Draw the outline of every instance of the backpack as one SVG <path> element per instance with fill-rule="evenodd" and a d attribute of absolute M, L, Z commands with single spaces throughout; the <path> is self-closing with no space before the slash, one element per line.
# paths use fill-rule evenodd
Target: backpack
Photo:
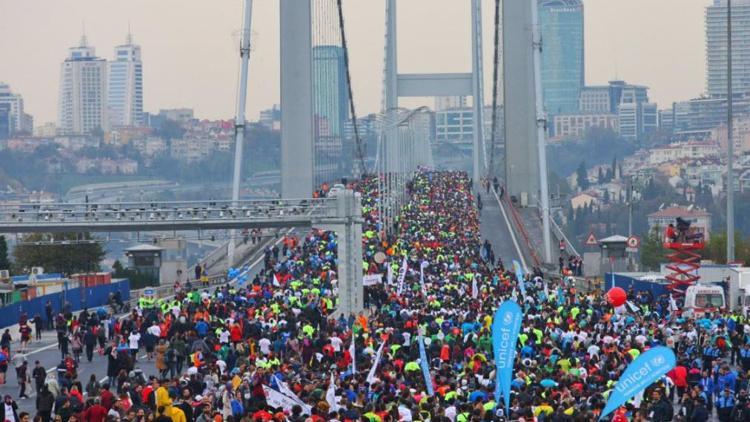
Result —
<path fill-rule="evenodd" d="M 74 411 L 79 412 L 83 409 L 83 405 L 77 396 L 73 395 L 71 395 L 69 399 L 70 403 L 70 406 Z"/>
<path fill-rule="evenodd" d="M 244 413 L 244 409 L 241 402 L 237 399 L 233 399 L 232 401 L 231 399 L 231 407 L 232 415 L 236 418 L 241 418 Z"/>
<path fill-rule="evenodd" d="M 741 422 L 747 420 L 748 414 L 748 410 L 746 406 L 737 406 L 733 416 L 733 420 L 736 421 Z"/>

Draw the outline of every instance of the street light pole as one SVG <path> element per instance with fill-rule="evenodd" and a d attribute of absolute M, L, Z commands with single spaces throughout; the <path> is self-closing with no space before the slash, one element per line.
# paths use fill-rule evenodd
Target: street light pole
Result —
<path fill-rule="evenodd" d="M 727 132 L 728 154 L 727 187 L 727 263 L 731 262 L 735 260 L 735 246 L 734 235 L 735 231 L 734 210 L 734 179 L 733 164 L 734 160 L 733 121 L 732 75 L 732 25 L 731 0 L 727 0 L 727 111 Z"/>
<path fill-rule="evenodd" d="M 252 10 L 252 0 L 244 0 L 244 7 L 243 24 L 240 48 L 240 55 L 241 61 L 239 90 L 237 98 L 235 122 L 235 149 L 232 190 L 232 203 L 235 208 L 238 206 L 240 186 L 245 124 L 245 112 L 247 93 L 248 70 L 250 49 L 251 16 Z M 236 229 L 231 229 L 227 255 L 227 267 L 230 268 L 234 265 L 235 251 L 235 241 Z"/>

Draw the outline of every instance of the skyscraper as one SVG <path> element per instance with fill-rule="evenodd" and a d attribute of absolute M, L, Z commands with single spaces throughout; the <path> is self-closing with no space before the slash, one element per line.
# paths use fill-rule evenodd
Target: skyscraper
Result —
<path fill-rule="evenodd" d="M 706 88 L 709 96 L 726 98 L 727 88 L 727 0 L 714 0 L 712 5 L 707 6 L 705 16 L 706 42 L 706 67 L 707 73 Z M 732 0 L 732 65 L 733 75 L 732 88 L 734 94 L 750 94 L 750 0 Z"/>
<path fill-rule="evenodd" d="M 31 134 L 33 130 L 33 118 L 24 112 L 24 102 L 23 97 L 19 94 L 13 93 L 8 84 L 0 82 L 0 104 L 7 104 L 9 108 L 9 112 L 10 124 L 9 128 L 11 134 L 16 133 L 20 133 Z"/>
<path fill-rule="evenodd" d="M 65 134 L 84 134 L 89 133 L 96 129 L 106 130 L 108 126 L 107 115 L 107 80 L 106 76 L 107 68 L 106 60 L 96 57 L 94 48 L 88 46 L 85 34 L 81 39 L 80 46 L 69 48 L 69 55 L 61 65 L 60 89 L 58 109 L 58 131 Z"/>
<path fill-rule="evenodd" d="M 566 114 L 578 112 L 579 96 L 581 89 L 584 85 L 584 24 L 583 5 L 581 0 L 538 0 L 539 22 L 541 29 L 542 43 L 541 76 L 545 111 L 551 116 L 558 114 Z"/>
<path fill-rule="evenodd" d="M 313 148 L 315 175 L 315 183 L 331 182 L 351 171 L 352 159 L 351 154 L 344 154 L 344 142 L 345 124 L 349 116 L 348 90 L 343 47 L 329 45 L 313 46 L 313 103 L 315 130 L 315 143 Z"/>
<path fill-rule="evenodd" d="M 115 46 L 115 58 L 108 63 L 108 87 L 107 95 L 108 103 L 108 114 L 110 127 L 125 126 L 143 126 L 143 89 L 141 51 L 140 46 L 133 44 L 132 37 L 129 32 L 125 45 Z"/>

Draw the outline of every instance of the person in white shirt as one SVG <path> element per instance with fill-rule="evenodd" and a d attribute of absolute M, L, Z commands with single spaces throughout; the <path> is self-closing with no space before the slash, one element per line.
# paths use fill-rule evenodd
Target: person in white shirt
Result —
<path fill-rule="evenodd" d="M 402 404 L 398 406 L 399 420 L 401 421 L 410 422 L 413 420 L 412 417 L 412 413 L 410 409 L 406 406 Z"/>
<path fill-rule="evenodd" d="M 230 333 L 226 328 L 222 328 L 224 329 L 219 333 L 219 340 L 221 344 L 227 344 L 229 343 Z"/>
<path fill-rule="evenodd" d="M 135 331 L 131 332 L 128 338 L 129 342 L 129 348 L 134 360 L 136 360 L 138 351 L 139 349 L 139 341 L 141 337 L 140 333 L 136 332 L 138 331 Z"/>
<path fill-rule="evenodd" d="M 330 342 L 333 348 L 335 353 L 337 353 L 341 352 L 341 346 L 343 345 L 343 341 L 336 335 L 335 334 L 330 338 Z"/>
<path fill-rule="evenodd" d="M 265 337 L 260 339 L 258 343 L 260 350 L 263 355 L 267 355 L 270 354 L 270 349 L 271 341 Z"/>
<path fill-rule="evenodd" d="M 161 335 L 161 329 L 158 324 L 155 321 L 147 330 L 148 333 L 152 335 L 158 339 Z"/>

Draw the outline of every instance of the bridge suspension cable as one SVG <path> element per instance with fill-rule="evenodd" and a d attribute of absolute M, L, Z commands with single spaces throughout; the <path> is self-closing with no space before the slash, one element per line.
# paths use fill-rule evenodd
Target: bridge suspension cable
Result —
<path fill-rule="evenodd" d="M 487 171 L 487 176 L 489 182 L 495 176 L 495 170 L 494 166 L 496 153 L 498 112 L 498 87 L 499 83 L 498 79 L 500 62 L 500 18 L 501 0 L 495 0 L 494 27 L 494 44 L 493 67 L 492 102 L 492 117 L 490 139 L 491 137 L 490 156 L 489 165 Z"/>
<path fill-rule="evenodd" d="M 357 162 L 355 167 L 359 172 L 360 177 L 366 174 L 365 160 L 362 142 L 359 132 L 358 124 L 353 95 L 353 91 L 351 83 L 351 75 L 349 63 L 348 45 L 347 44 L 344 19 L 343 15 L 342 0 L 337 0 L 340 34 L 344 57 L 344 63 L 346 72 L 346 83 L 348 90 L 348 99 L 350 110 L 350 118 L 354 134 L 356 146 L 356 158 Z"/>

